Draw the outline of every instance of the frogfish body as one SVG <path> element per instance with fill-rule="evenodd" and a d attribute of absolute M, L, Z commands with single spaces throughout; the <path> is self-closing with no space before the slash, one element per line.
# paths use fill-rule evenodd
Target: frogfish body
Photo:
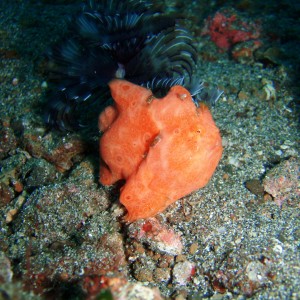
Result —
<path fill-rule="evenodd" d="M 150 90 L 122 80 L 112 80 L 109 85 L 116 105 L 107 107 L 99 116 L 99 129 L 104 132 L 100 140 L 100 154 L 101 158 L 100 173 L 100 182 L 105 185 L 110 185 L 122 179 L 126 181 L 120 192 L 120 201 L 127 209 L 126 220 L 131 222 L 138 219 L 151 217 L 162 211 L 173 202 L 206 185 L 213 174 L 222 156 L 222 143 L 220 133 L 214 122 L 208 107 L 203 104 L 196 107 L 189 92 L 183 86 L 174 86 L 164 98 L 158 99 L 154 98 Z"/>

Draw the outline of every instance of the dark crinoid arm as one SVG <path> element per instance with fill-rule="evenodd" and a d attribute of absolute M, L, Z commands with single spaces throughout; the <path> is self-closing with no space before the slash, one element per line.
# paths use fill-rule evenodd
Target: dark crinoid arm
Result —
<path fill-rule="evenodd" d="M 162 31 L 157 35 L 153 36 L 150 40 L 145 43 L 145 46 L 141 52 L 129 62 L 127 66 L 126 79 L 133 82 L 150 88 L 157 97 L 161 97 L 165 95 L 171 86 L 178 84 L 183 85 L 189 89 L 192 82 L 192 77 L 196 67 L 197 59 L 196 51 L 191 37 L 186 29 L 185 29 L 176 25 L 174 26 Z"/>
<path fill-rule="evenodd" d="M 89 119 L 88 114 L 96 109 L 100 111 L 106 103 L 99 101 L 103 93 L 107 95 L 108 90 L 107 84 L 112 77 L 118 67 L 117 63 L 113 59 L 108 53 L 100 48 L 86 47 L 75 39 L 70 39 L 60 45 L 53 47 L 48 54 L 49 59 L 48 64 L 49 78 L 52 88 L 49 93 L 49 101 L 46 108 L 45 117 L 46 123 L 54 127 L 64 130 L 71 130 L 79 128 L 85 125 L 84 119 Z"/>
<path fill-rule="evenodd" d="M 123 78 L 134 83 L 151 88 L 157 97 L 163 96 L 172 85 L 180 84 L 191 90 L 197 91 L 201 89 L 201 83 L 193 77 L 197 61 L 197 54 L 193 44 L 193 39 L 187 30 L 177 24 L 176 19 L 154 10 L 148 2 L 133 0 L 122 1 L 112 0 L 90 0 L 81 13 L 74 18 L 69 36 L 59 45 L 54 46 L 48 53 L 48 68 L 54 87 L 50 97 L 45 118 L 47 123 L 61 129 L 70 129 L 86 125 L 84 119 L 97 118 L 93 114 L 99 113 L 107 101 L 107 83 L 114 78 Z"/>

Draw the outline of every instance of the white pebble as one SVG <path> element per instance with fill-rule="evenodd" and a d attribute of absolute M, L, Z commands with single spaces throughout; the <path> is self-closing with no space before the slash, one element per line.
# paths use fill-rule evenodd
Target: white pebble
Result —
<path fill-rule="evenodd" d="M 13 78 L 12 83 L 14 86 L 18 85 L 19 82 L 18 78 Z"/>

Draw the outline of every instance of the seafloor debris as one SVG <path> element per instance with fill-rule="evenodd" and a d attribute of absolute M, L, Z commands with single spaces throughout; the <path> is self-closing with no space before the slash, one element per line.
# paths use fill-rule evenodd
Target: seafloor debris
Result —
<path fill-rule="evenodd" d="M 11 265 L 10 261 L 5 255 L 3 252 L 0 252 L 0 284 L 12 282 L 13 273 L 11 269 Z M 2 299 L 1 296 L 0 294 L 0 299 Z"/>
<path fill-rule="evenodd" d="M 26 128 L 22 138 L 23 147 L 34 157 L 41 157 L 45 159 L 49 162 L 55 165 L 56 169 L 61 172 L 68 170 L 73 166 L 75 160 L 79 160 L 81 154 L 85 151 L 87 146 L 84 142 L 81 137 L 74 135 L 69 135 L 62 138 L 57 136 L 51 132 L 45 135 L 45 128 Z"/>
<path fill-rule="evenodd" d="M 286 201 L 289 201 L 291 205 L 293 200 L 300 196 L 300 162 L 299 158 L 292 157 L 287 160 L 282 162 L 278 165 L 271 169 L 266 175 L 263 181 L 263 185 L 266 192 L 272 195 L 276 204 L 280 206 Z"/>
<path fill-rule="evenodd" d="M 193 275 L 195 275 L 196 270 L 195 263 L 188 261 L 182 261 L 184 262 L 179 262 L 175 264 L 173 271 L 173 280 L 175 284 L 182 285 L 186 285 Z"/>
<path fill-rule="evenodd" d="M 10 119 L 7 118 L 5 119 L 0 120 L 0 159 L 2 159 L 6 157 L 10 151 L 16 148 L 17 144 L 17 140 L 13 130 L 10 125 Z"/>
<path fill-rule="evenodd" d="M 262 89 L 263 95 L 263 99 L 268 101 L 271 100 L 273 101 L 276 100 L 276 90 L 272 81 L 265 78 L 262 78 L 261 82 L 263 86 Z"/>
<path fill-rule="evenodd" d="M 176 233 L 172 228 L 168 228 L 166 224 L 162 224 L 155 218 L 148 218 L 147 220 L 139 221 L 131 224 L 128 228 L 128 232 L 130 237 L 139 242 L 147 244 L 149 248 L 153 250 L 161 253 L 165 253 L 171 255 L 176 255 L 181 254 L 183 246 L 181 240 L 180 235 Z"/>
<path fill-rule="evenodd" d="M 211 39 L 216 45 L 218 47 L 223 50 L 227 50 L 231 49 L 235 45 L 246 41 L 253 40 L 258 41 L 260 34 L 260 25 L 257 23 L 246 21 L 242 19 L 238 12 L 232 9 L 227 9 L 227 8 L 217 12 L 213 17 L 209 17 L 206 19 L 205 26 L 202 32 L 202 35 L 209 35 Z"/>
<path fill-rule="evenodd" d="M 142 300 L 162 300 L 159 290 L 155 288 L 146 287 L 140 283 L 131 283 L 125 278 L 114 277 L 100 276 L 102 277 L 85 278 L 82 282 L 82 287 L 86 294 L 86 300 L 97 299 L 107 299 Z"/>
<path fill-rule="evenodd" d="M 252 193 L 259 197 L 263 197 L 264 193 L 264 190 L 262 185 L 260 181 L 261 180 L 255 179 L 251 179 L 247 181 L 246 181 L 245 185 L 248 190 Z"/>

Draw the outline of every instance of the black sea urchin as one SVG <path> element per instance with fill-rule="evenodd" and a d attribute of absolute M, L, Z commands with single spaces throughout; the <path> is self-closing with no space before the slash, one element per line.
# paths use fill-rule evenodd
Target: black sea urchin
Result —
<path fill-rule="evenodd" d="M 134 83 L 150 88 L 157 97 L 163 96 L 172 85 L 179 84 L 184 86 L 196 95 L 200 90 L 201 82 L 192 76 L 196 66 L 197 57 L 192 38 L 187 30 L 178 25 L 175 19 L 153 9 L 152 5 L 145 1 L 139 0 L 89 0 L 83 10 L 73 21 L 70 36 L 65 42 L 54 47 L 48 54 L 48 64 L 51 78 L 57 83 L 56 92 L 52 93 L 48 106 L 46 116 L 46 122 L 61 129 L 71 129 L 82 124 L 81 117 L 83 108 L 91 104 L 104 105 L 103 94 L 107 89 L 107 83 L 114 78 L 123 78 Z"/>

